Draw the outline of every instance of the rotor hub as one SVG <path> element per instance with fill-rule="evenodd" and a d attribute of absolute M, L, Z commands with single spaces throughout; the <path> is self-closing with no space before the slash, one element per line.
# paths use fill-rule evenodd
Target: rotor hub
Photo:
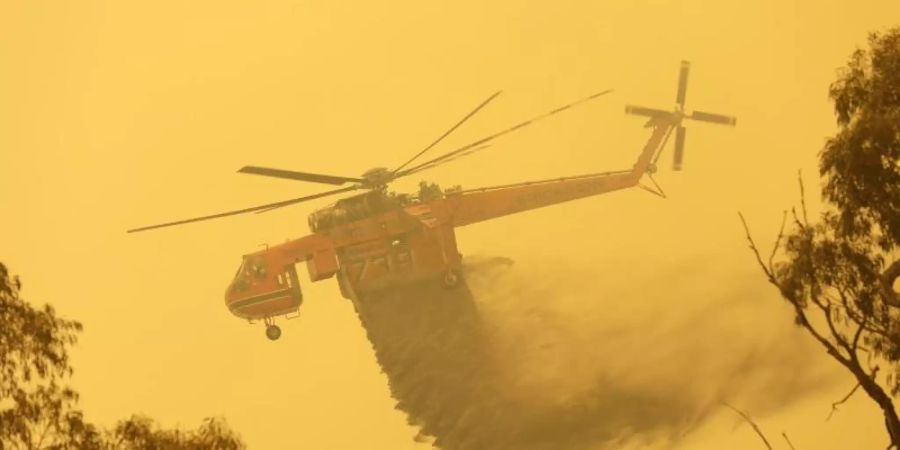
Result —
<path fill-rule="evenodd" d="M 362 174 L 363 184 L 368 187 L 374 187 L 386 185 L 388 183 L 394 178 L 394 174 L 386 168 L 378 167 L 369 170 Z"/>

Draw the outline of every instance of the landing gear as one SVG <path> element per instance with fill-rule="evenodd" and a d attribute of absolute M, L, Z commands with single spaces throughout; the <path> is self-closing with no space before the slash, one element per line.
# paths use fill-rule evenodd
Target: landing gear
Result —
<path fill-rule="evenodd" d="M 281 335 L 281 328 L 276 325 L 272 324 L 267 326 L 266 331 L 266 335 L 270 340 L 274 341 L 278 339 Z"/>
<path fill-rule="evenodd" d="M 446 289 L 455 289 L 461 284 L 462 278 L 460 274 L 457 270 L 453 269 L 449 269 L 444 275 L 441 280 L 442 286 Z"/>
<path fill-rule="evenodd" d="M 281 334 L 281 328 L 274 324 L 274 318 L 268 317 L 263 320 L 266 326 L 266 335 L 270 340 L 274 341 L 280 338 Z"/>

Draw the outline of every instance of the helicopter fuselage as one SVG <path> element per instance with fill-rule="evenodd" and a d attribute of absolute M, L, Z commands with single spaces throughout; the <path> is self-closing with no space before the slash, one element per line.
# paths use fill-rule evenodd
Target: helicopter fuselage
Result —
<path fill-rule="evenodd" d="M 439 278 L 447 288 L 453 288 L 460 281 L 462 257 L 457 246 L 455 228 L 512 214 L 635 186 L 645 173 L 653 171 L 652 160 L 673 125 L 667 121 L 659 121 L 633 168 L 626 171 L 600 173 L 468 190 L 457 188 L 442 191 L 434 185 L 422 184 L 418 196 L 397 195 L 378 189 L 338 201 L 335 205 L 315 212 L 308 217 L 312 234 L 244 256 L 244 261 L 226 293 L 226 304 L 235 315 L 244 319 L 269 321 L 273 317 L 296 312 L 303 300 L 295 265 L 305 261 L 310 281 L 315 283 L 338 275 L 342 296 L 356 300 L 371 292 L 421 280 Z"/>

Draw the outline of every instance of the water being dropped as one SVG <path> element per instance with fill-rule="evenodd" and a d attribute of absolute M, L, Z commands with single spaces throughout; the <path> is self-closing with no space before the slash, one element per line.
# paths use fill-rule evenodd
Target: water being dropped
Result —
<path fill-rule="evenodd" d="M 511 266 L 480 259 L 473 263 L 465 285 L 450 291 L 434 283 L 406 286 L 359 300 L 357 310 L 398 406 L 420 430 L 420 438 L 431 437 L 435 446 L 444 450 L 521 449 L 602 449 L 656 443 L 676 445 L 680 437 L 700 426 L 727 401 L 765 415 L 816 389 L 828 386 L 828 376 L 819 369 L 798 333 L 790 327 L 789 317 L 778 311 L 783 321 L 762 316 L 756 291 L 746 286 L 671 282 L 614 271 L 552 265 Z M 713 277 L 714 266 L 697 262 L 680 270 L 690 271 L 693 280 Z M 617 280 L 598 285 L 596 273 L 617 274 Z"/>

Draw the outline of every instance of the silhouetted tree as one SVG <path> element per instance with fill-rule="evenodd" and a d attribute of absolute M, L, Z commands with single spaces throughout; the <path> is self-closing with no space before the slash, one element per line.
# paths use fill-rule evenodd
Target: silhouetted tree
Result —
<path fill-rule="evenodd" d="M 116 450 L 192 450 L 196 449 L 237 450 L 245 447 L 238 436 L 221 420 L 212 418 L 205 419 L 200 427 L 195 431 L 167 430 L 159 429 L 151 419 L 140 416 L 133 416 L 132 418 L 119 422 L 112 431 L 108 433 L 107 449 Z"/>
<path fill-rule="evenodd" d="M 59 318 L 49 304 L 37 310 L 18 296 L 21 285 L 19 277 L 11 277 L 5 265 L 0 263 L 0 354 L 0 448 L 71 448 L 86 449 L 99 448 L 101 441 L 99 430 L 84 421 L 83 413 L 75 408 L 78 397 L 74 391 L 63 384 L 72 371 L 69 362 L 67 348 L 76 342 L 76 333 L 82 329 L 80 323 Z"/>
<path fill-rule="evenodd" d="M 113 430 L 103 431 L 86 421 L 82 412 L 77 408 L 78 394 L 65 384 L 73 372 L 69 362 L 68 348 L 76 343 L 77 333 L 83 329 L 80 323 L 60 318 L 49 304 L 38 310 L 22 299 L 19 294 L 22 284 L 18 277 L 11 276 L 6 266 L 0 262 L 0 449 L 107 450 L 190 450 L 201 449 L 236 450 L 244 448 L 242 440 L 219 419 L 206 419 L 199 429 L 191 431 L 161 430 L 148 418 L 136 416 L 118 423 Z"/>
<path fill-rule="evenodd" d="M 801 180 L 801 211 L 792 210 L 793 231 L 784 235 L 784 222 L 768 260 L 762 258 L 741 215 L 750 245 L 767 278 L 793 307 L 796 323 L 814 337 L 841 366 L 854 376 L 857 384 L 849 394 L 833 405 L 833 410 L 861 388 L 883 412 L 892 448 L 900 448 L 900 420 L 892 400 L 900 391 L 900 301 L 893 286 L 900 272 L 897 247 L 900 242 L 900 69 L 900 27 L 884 33 L 872 33 L 869 38 L 869 50 L 856 50 L 830 90 L 839 129 L 837 135 L 829 139 L 820 154 L 820 174 L 824 181 L 822 195 L 827 208 L 815 224 L 808 219 Z"/>

